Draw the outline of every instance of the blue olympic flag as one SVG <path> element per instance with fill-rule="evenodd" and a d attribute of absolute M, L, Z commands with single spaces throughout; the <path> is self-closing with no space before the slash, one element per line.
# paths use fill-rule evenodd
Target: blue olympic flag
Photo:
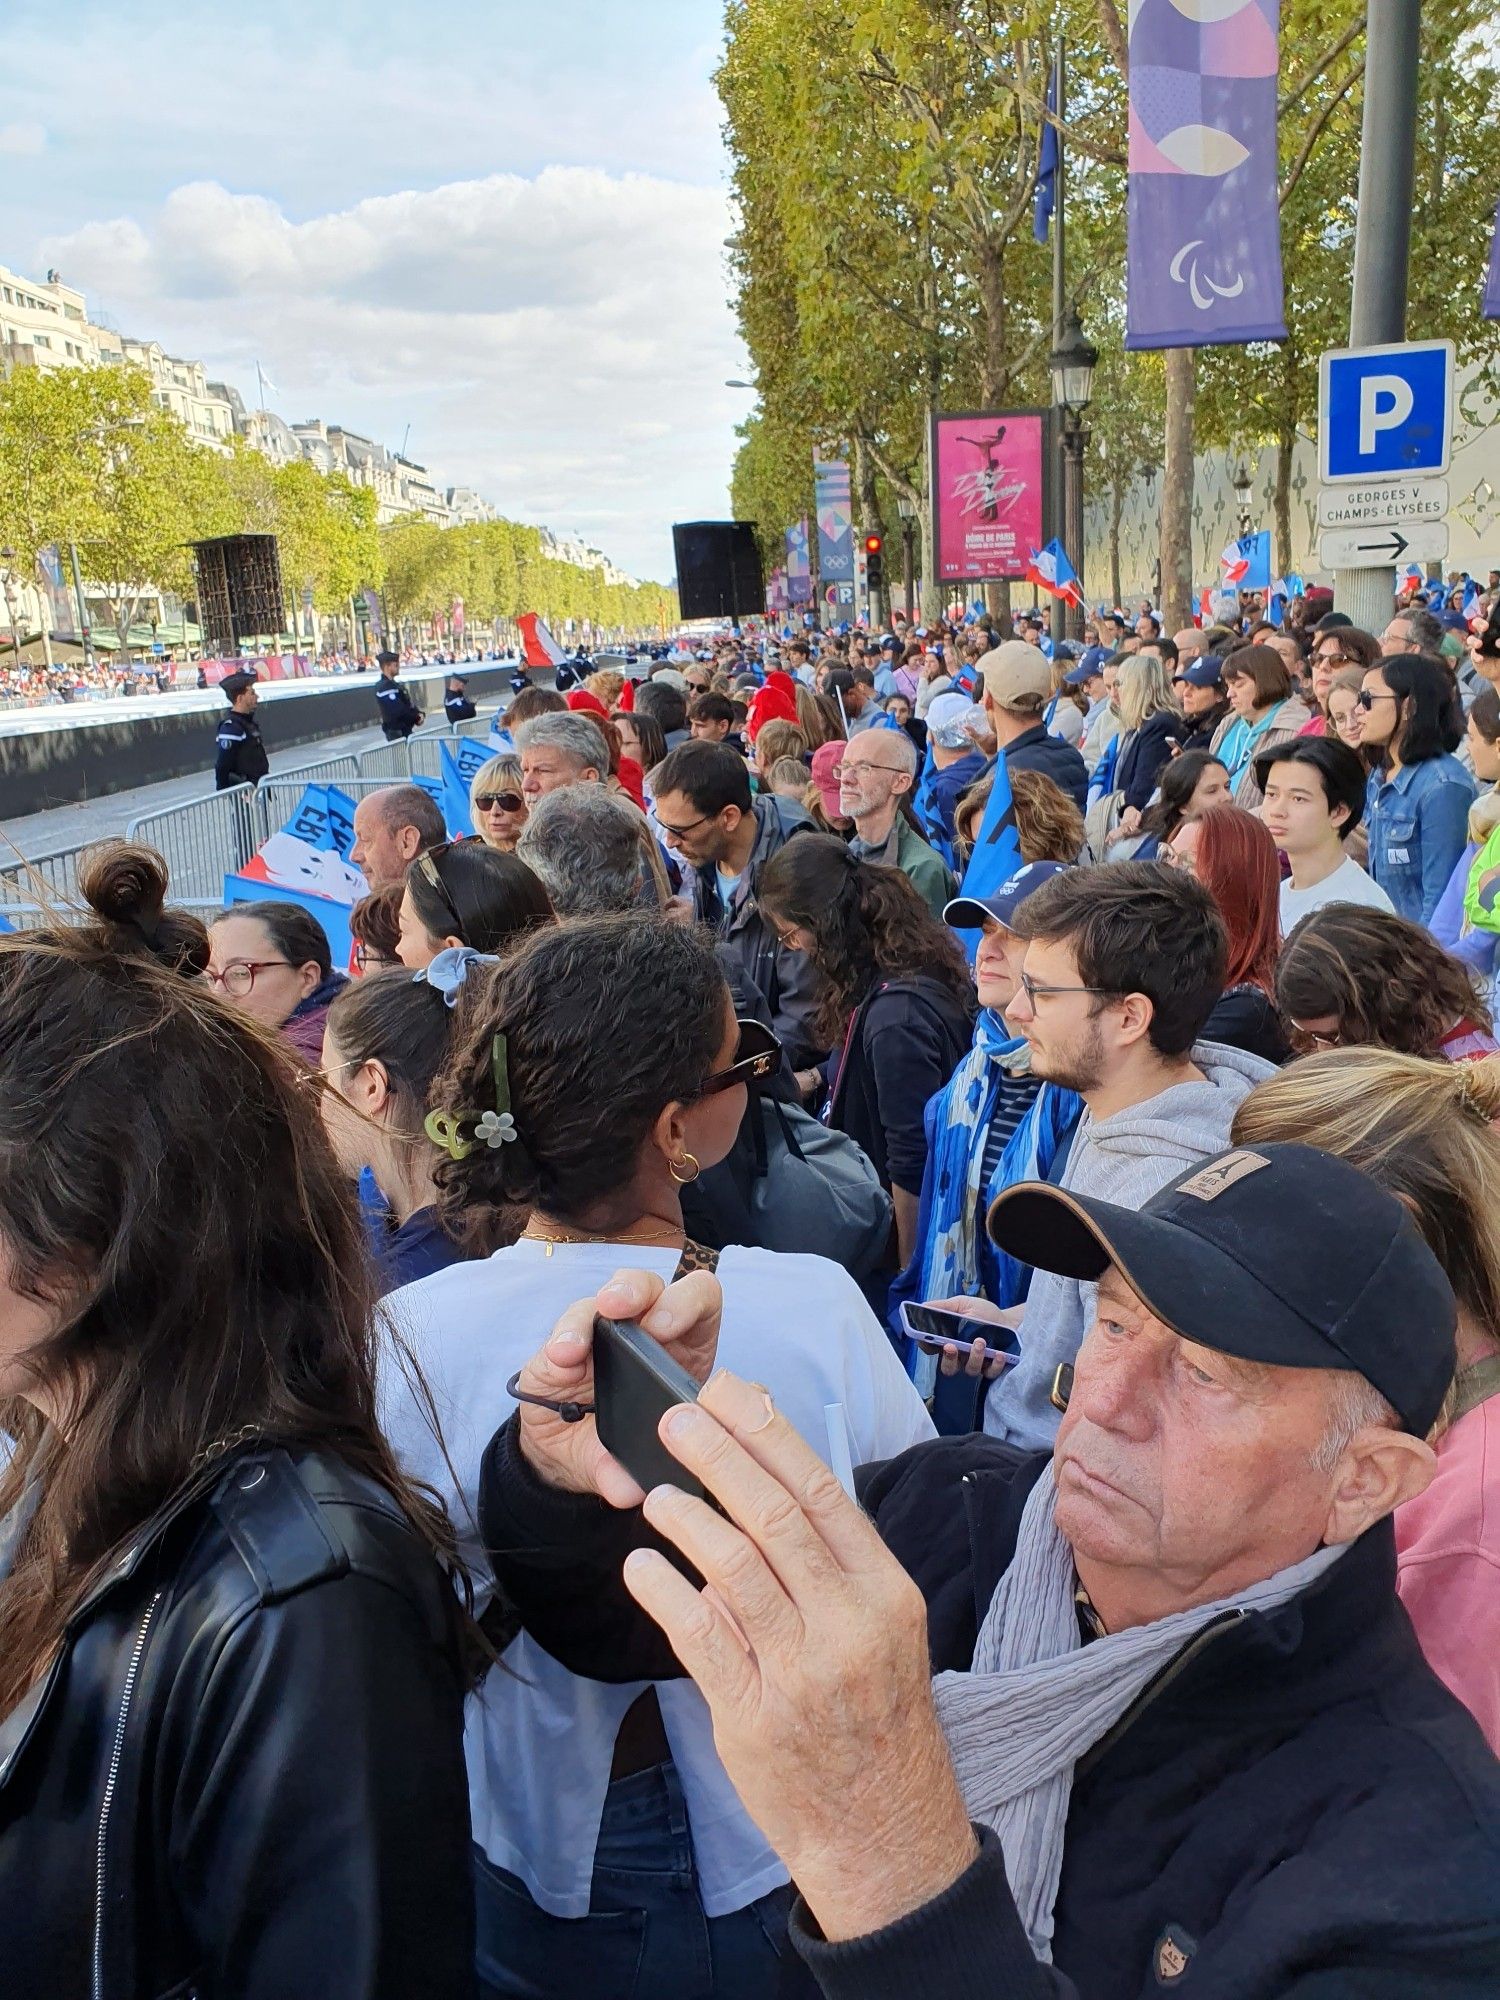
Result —
<path fill-rule="evenodd" d="M 1320 365 L 1319 432 L 1319 472 L 1323 482 L 1445 473 L 1450 459 L 1455 370 L 1455 345 L 1446 339 L 1323 353 Z"/>

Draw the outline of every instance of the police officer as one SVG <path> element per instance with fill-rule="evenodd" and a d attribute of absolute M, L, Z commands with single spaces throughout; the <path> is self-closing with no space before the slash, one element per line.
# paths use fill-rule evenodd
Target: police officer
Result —
<path fill-rule="evenodd" d="M 412 700 L 398 680 L 399 655 L 390 651 L 382 651 L 377 655 L 380 677 L 375 689 L 382 731 L 387 741 L 406 740 L 423 718 L 423 712 Z"/>
<path fill-rule="evenodd" d="M 222 790 L 241 783 L 256 784 L 269 773 L 269 759 L 253 714 L 259 702 L 254 671 L 241 670 L 227 675 L 219 685 L 230 704 L 229 712 L 222 719 L 216 737 L 215 789 Z"/>
<path fill-rule="evenodd" d="M 443 705 L 450 725 L 475 718 L 477 714 L 476 706 L 467 696 L 467 676 L 459 673 L 449 674 Z"/>

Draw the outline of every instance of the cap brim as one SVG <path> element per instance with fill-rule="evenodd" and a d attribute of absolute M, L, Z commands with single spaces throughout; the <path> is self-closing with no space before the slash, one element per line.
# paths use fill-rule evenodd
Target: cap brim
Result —
<path fill-rule="evenodd" d="M 957 929 L 981 929 L 988 923 L 997 923 L 1001 921 L 985 903 L 975 898 L 959 897 L 946 902 L 942 912 L 943 920 L 948 926 Z"/>
<path fill-rule="evenodd" d="M 1154 1317 L 1200 1346 L 1248 1361 L 1273 1366 L 1351 1370 L 1350 1359 L 1303 1318 L 1289 1310 L 1275 1292 L 1251 1267 L 1218 1245 L 1168 1219 L 1077 1194 L 1046 1183 L 1022 1183 L 999 1194 L 988 1212 L 987 1225 L 993 1241 L 1009 1254 L 1040 1269 L 1083 1282 L 1097 1282 L 1112 1264 Z"/>

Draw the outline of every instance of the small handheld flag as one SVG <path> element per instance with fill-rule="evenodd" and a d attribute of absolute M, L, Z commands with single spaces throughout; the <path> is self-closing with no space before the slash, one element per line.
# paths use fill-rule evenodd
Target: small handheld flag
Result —
<path fill-rule="evenodd" d="M 1073 605 L 1082 607 L 1083 595 L 1080 580 L 1059 539 L 1053 539 L 1040 551 L 1031 551 L 1026 579 L 1052 596 Z"/>

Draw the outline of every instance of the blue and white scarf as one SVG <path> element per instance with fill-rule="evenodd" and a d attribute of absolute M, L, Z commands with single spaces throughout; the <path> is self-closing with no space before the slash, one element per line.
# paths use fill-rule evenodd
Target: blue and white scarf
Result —
<path fill-rule="evenodd" d="M 891 1293 L 892 1324 L 899 1326 L 900 1303 L 959 1296 L 984 1296 L 1000 1307 L 1018 1303 L 1024 1298 L 1029 1267 L 997 1248 L 980 1220 L 1001 1190 L 1022 1180 L 1047 1178 L 1058 1149 L 1081 1116 L 1082 1101 L 1074 1091 L 1045 1084 L 1004 1147 L 986 1188 L 980 1189 L 986 1137 L 995 1113 L 1006 1072 L 1025 1073 L 1029 1051 L 1024 1038 L 1009 1036 L 1002 1016 L 987 1008 L 978 1015 L 973 1046 L 946 1086 L 929 1100 L 925 1116 L 928 1156 L 921 1197 L 916 1249 L 908 1268 L 894 1281 Z M 908 1366 L 914 1369 L 924 1357 L 908 1341 Z"/>

